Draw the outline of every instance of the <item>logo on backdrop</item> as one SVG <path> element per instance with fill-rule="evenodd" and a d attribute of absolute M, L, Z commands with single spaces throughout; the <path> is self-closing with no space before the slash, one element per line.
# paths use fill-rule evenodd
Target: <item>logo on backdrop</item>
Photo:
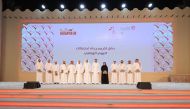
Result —
<path fill-rule="evenodd" d="M 66 28 L 64 29 L 60 29 L 60 35 L 63 36 L 73 36 L 77 34 L 77 33 L 74 29 L 70 29 Z"/>
<path fill-rule="evenodd" d="M 118 28 L 113 26 L 108 27 L 108 31 L 112 33 L 113 34 L 118 34 L 123 35 L 125 31 L 135 31 L 136 30 L 136 26 L 134 25 L 129 25 L 131 26 L 126 26 Z"/>
<path fill-rule="evenodd" d="M 130 26 L 122 27 L 120 29 L 124 31 L 129 30 L 135 30 L 136 28 L 136 26 L 134 25 Z"/>

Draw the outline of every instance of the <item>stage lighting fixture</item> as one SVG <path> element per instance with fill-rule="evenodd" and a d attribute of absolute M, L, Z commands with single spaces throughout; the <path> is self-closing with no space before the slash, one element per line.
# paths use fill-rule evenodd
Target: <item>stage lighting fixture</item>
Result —
<path fill-rule="evenodd" d="M 85 8 L 84 4 L 80 4 L 80 9 L 84 9 Z"/>
<path fill-rule="evenodd" d="M 61 9 L 64 9 L 65 7 L 62 3 L 60 6 Z"/>
<path fill-rule="evenodd" d="M 106 6 L 105 4 L 101 4 L 101 8 L 103 9 L 107 7 Z"/>
<path fill-rule="evenodd" d="M 148 6 L 148 8 L 152 8 L 153 4 L 151 3 L 149 3 Z"/>
<path fill-rule="evenodd" d="M 123 8 L 127 7 L 126 6 L 126 4 L 124 3 L 120 6 Z"/>
<path fill-rule="evenodd" d="M 42 9 L 45 9 L 46 8 L 44 4 L 41 5 Z"/>

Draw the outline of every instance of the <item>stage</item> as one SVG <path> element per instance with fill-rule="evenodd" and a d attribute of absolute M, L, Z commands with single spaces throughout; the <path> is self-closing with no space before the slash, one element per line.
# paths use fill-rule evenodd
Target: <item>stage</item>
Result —
<path fill-rule="evenodd" d="M 188 0 L 177 0 L 173 3 L 168 0 L 158 2 L 153 0 L 138 0 L 142 2 L 123 0 L 33 0 L 11 0 L 0 0 L 0 95 L 0 109 L 64 109 L 68 108 L 87 109 L 105 109 L 109 108 L 116 109 L 120 108 L 125 109 L 137 108 L 144 109 L 173 109 L 190 109 L 190 34 L 189 30 L 190 26 L 190 5 Z M 49 82 L 78 83 L 84 82 L 87 83 L 109 82 L 130 83 L 142 81 L 148 82 L 137 85 L 94 84 L 49 84 L 43 83 L 40 88 L 28 89 L 27 88 L 41 86 L 36 82 L 32 82 L 36 80 L 40 82 L 44 81 Z M 25 90 L 23 84 L 27 81 L 32 81 L 28 84 L 25 84 Z M 152 87 L 149 89 L 151 84 L 147 83 L 151 82 Z"/>
<path fill-rule="evenodd" d="M 75 84 L 77 85 L 53 84 L 42 84 L 42 87 L 37 89 L 23 89 L 23 82 L 0 82 L 0 109 L 6 109 L 4 108 L 13 109 L 17 109 L 21 108 L 30 109 L 36 108 L 35 109 L 49 108 L 53 109 L 68 108 L 97 108 L 129 108 L 127 109 L 134 108 L 157 108 L 155 109 L 162 108 L 169 108 L 167 109 L 174 108 L 180 109 L 182 108 L 186 109 L 190 108 L 190 83 L 180 83 L 158 82 L 152 83 L 152 90 L 141 90 L 136 88 L 136 85 L 110 85 L 112 84 L 104 85 L 81 85 Z"/>
<path fill-rule="evenodd" d="M 90 84 L 86 85 L 88 84 L 42 84 L 40 89 L 135 89 L 135 90 L 137 89 L 136 85 L 123 85 L 107 84 L 100 84 L 96 85 Z M 182 83 L 166 82 L 151 82 L 152 86 L 152 89 L 155 90 L 190 90 L 190 83 Z M 23 89 L 23 86 L 24 82 L 0 82 L 0 89 Z"/>

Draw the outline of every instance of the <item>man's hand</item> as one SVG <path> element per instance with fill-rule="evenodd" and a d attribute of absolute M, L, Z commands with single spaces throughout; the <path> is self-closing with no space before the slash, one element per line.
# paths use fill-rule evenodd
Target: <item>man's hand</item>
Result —
<path fill-rule="evenodd" d="M 51 73 L 51 70 L 48 70 L 48 73 Z"/>
<path fill-rule="evenodd" d="M 41 69 L 36 70 L 39 72 L 42 72 Z"/>
<path fill-rule="evenodd" d="M 137 68 L 136 72 L 140 72 L 139 68 L 138 70 Z"/>
<path fill-rule="evenodd" d="M 125 70 L 120 70 L 120 72 L 125 72 Z"/>
<path fill-rule="evenodd" d="M 129 72 L 128 70 L 128 73 L 132 73 L 131 69 Z"/>
<path fill-rule="evenodd" d="M 56 77 L 58 74 L 56 70 L 55 73 Z"/>
<path fill-rule="evenodd" d="M 113 70 L 114 73 L 116 73 L 116 70 Z"/>

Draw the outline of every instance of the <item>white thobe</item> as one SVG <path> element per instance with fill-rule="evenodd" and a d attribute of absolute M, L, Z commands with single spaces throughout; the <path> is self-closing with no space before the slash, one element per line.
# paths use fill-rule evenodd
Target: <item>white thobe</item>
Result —
<path fill-rule="evenodd" d="M 68 73 L 69 71 L 68 78 L 68 83 L 75 83 L 75 79 L 76 69 L 75 65 L 71 64 L 69 65 L 68 66 Z"/>
<path fill-rule="evenodd" d="M 60 67 L 60 82 L 63 83 L 68 83 L 68 70 L 66 64 L 61 64 Z"/>
<path fill-rule="evenodd" d="M 40 82 L 41 84 L 43 81 L 43 63 L 41 62 L 37 62 L 35 66 L 36 68 L 36 81 Z"/>
<path fill-rule="evenodd" d="M 60 81 L 60 75 L 59 70 L 60 72 L 59 67 L 59 65 L 58 64 L 54 64 L 53 67 L 53 82 L 55 83 L 59 83 Z"/>
<path fill-rule="evenodd" d="M 52 64 L 50 63 L 46 63 L 45 66 L 46 74 L 45 78 L 46 76 L 46 83 L 52 83 L 53 81 L 53 77 Z"/>
<path fill-rule="evenodd" d="M 91 67 L 90 63 L 84 63 L 84 83 L 89 84 L 91 83 L 91 73 L 90 75 L 91 71 Z"/>
<path fill-rule="evenodd" d="M 119 64 L 119 83 L 121 84 L 125 84 L 126 82 L 126 64 L 124 62 L 123 64 Z"/>
<path fill-rule="evenodd" d="M 98 84 L 99 82 L 100 84 L 99 76 L 100 68 L 99 67 L 99 63 L 95 62 L 93 62 L 92 67 L 92 83 Z"/>
<path fill-rule="evenodd" d="M 82 64 L 80 63 L 81 64 L 77 64 L 76 67 L 76 73 L 77 71 L 76 78 L 76 83 L 83 83 L 83 78 L 84 68 Z"/>
<path fill-rule="evenodd" d="M 137 84 L 139 82 L 141 82 L 141 69 L 142 71 L 140 64 L 139 63 L 135 63 L 133 64 L 134 76 L 134 83 Z M 139 71 L 138 72 L 138 70 L 139 70 Z"/>
<path fill-rule="evenodd" d="M 111 66 L 111 72 L 112 70 L 111 77 L 111 83 L 114 84 L 118 83 L 118 64 L 114 64 L 114 62 Z"/>
<path fill-rule="evenodd" d="M 129 84 L 133 84 L 133 64 L 127 64 L 127 83 Z"/>

